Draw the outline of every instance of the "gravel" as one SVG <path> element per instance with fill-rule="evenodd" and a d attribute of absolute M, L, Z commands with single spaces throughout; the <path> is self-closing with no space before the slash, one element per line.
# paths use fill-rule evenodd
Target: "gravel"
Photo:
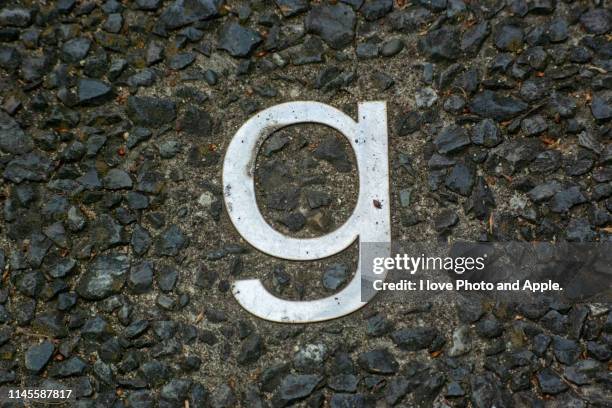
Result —
<path fill-rule="evenodd" d="M 221 173 L 226 146 L 238 128 L 258 111 L 287 101 L 314 100 L 329 104 L 357 120 L 357 102 L 381 100 L 387 102 L 391 204 L 392 238 L 417 242 L 476 241 L 530 241 L 609 242 L 612 204 L 610 42 L 612 14 L 604 2 L 418 0 L 410 2 L 383 0 L 228 2 L 221 0 L 135 0 L 131 2 L 61 0 L 54 2 L 5 1 L 0 8 L 0 173 L 2 177 L 0 228 L 0 385 L 13 386 L 27 384 L 74 389 L 78 406 L 177 407 L 372 407 L 376 406 L 447 407 L 595 407 L 608 405 L 612 328 L 612 302 L 493 304 L 474 299 L 395 303 L 379 300 L 342 319 L 309 325 L 274 324 L 247 314 L 231 296 L 232 284 L 237 279 L 260 279 L 270 292 L 293 301 L 332 296 L 348 283 L 356 268 L 357 244 L 340 254 L 307 264 L 271 258 L 251 247 L 235 232 L 224 207 Z M 256 163 L 256 199 L 266 221 L 282 233 L 309 239 L 339 228 L 349 217 L 360 193 L 355 156 L 346 139 L 324 126 L 297 125 L 278 131 L 264 143 Z"/>

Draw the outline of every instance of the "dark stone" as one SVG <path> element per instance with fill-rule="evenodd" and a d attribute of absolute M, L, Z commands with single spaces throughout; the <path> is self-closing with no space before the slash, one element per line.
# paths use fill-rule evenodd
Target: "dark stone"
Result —
<path fill-rule="evenodd" d="M 10 116 L 4 112 L 0 112 L 0 150 L 12 154 L 24 154 L 29 152 L 33 149 L 34 145 L 32 137 L 23 131 L 20 125 Z"/>
<path fill-rule="evenodd" d="M 157 78 L 156 72 L 151 69 L 147 68 L 139 71 L 127 78 L 127 83 L 130 87 L 134 88 L 143 87 L 148 87 L 154 84 Z"/>
<path fill-rule="evenodd" d="M 422 119 L 420 114 L 416 111 L 409 111 L 409 112 L 401 116 L 400 117 L 397 124 L 397 133 L 401 136 L 405 136 L 413 133 L 421 129 L 422 123 Z"/>
<path fill-rule="evenodd" d="M 306 219 L 303 214 L 299 212 L 295 212 L 287 215 L 280 219 L 279 222 L 289 229 L 289 231 L 295 232 L 302 229 L 306 223 Z"/>
<path fill-rule="evenodd" d="M 380 52 L 382 56 L 387 57 L 391 57 L 396 55 L 404 49 L 405 45 L 401 39 L 396 38 L 386 41 L 382 44 Z"/>
<path fill-rule="evenodd" d="M 128 282 L 129 286 L 133 292 L 139 294 L 147 292 L 151 289 L 153 281 L 154 269 L 153 264 L 148 261 L 144 261 L 131 267 Z"/>
<path fill-rule="evenodd" d="M 504 25 L 496 31 L 494 42 L 496 47 L 503 51 L 510 51 L 514 52 L 518 51 L 522 48 L 523 44 L 523 30 L 519 27 L 511 25 Z"/>
<path fill-rule="evenodd" d="M 328 206 L 331 202 L 331 198 L 327 193 L 319 191 L 306 191 L 306 197 L 309 207 L 312 209 L 321 208 L 319 207 Z"/>
<path fill-rule="evenodd" d="M 359 10 L 367 21 L 374 21 L 383 17 L 392 11 L 393 7 L 393 0 L 366 0 L 365 2 Z"/>
<path fill-rule="evenodd" d="M 188 106 L 184 114 L 179 121 L 179 125 L 180 129 L 194 136 L 205 138 L 212 137 L 212 119 L 209 113 L 206 111 L 193 106 Z"/>
<path fill-rule="evenodd" d="M 201 20 L 206 20 L 218 16 L 220 8 L 224 4 L 224 0 L 176 0 L 172 4 L 165 8 L 159 18 L 159 21 L 165 28 L 173 30 Z"/>
<path fill-rule="evenodd" d="M 54 350 L 54 345 L 50 341 L 46 340 L 41 343 L 30 347 L 25 353 L 25 366 L 27 370 L 35 374 L 39 373 L 46 365 L 50 360 L 53 354 Z"/>
<path fill-rule="evenodd" d="M 475 408 L 504 407 L 509 407 L 513 406 L 509 395 L 495 375 L 490 372 L 486 372 L 481 375 L 477 375 L 471 378 L 470 384 L 472 392 L 471 401 Z"/>
<path fill-rule="evenodd" d="M 561 363 L 567 365 L 573 365 L 578 359 L 581 353 L 580 345 L 575 341 L 571 340 L 558 336 L 553 336 L 553 351 L 556 359 Z"/>
<path fill-rule="evenodd" d="M 352 166 L 348 159 L 348 155 L 342 143 L 337 137 L 330 135 L 323 140 L 315 150 L 313 154 L 315 158 L 327 161 L 335 167 L 339 172 L 349 172 L 352 168 Z"/>
<path fill-rule="evenodd" d="M 312 8 L 308 14 L 304 23 L 306 31 L 319 36 L 331 47 L 335 49 L 341 49 L 350 44 L 353 40 L 355 33 L 356 15 L 352 8 L 341 3 L 330 5 L 321 5 Z"/>
<path fill-rule="evenodd" d="M 503 333 L 503 325 L 492 315 L 490 314 L 476 323 L 476 332 L 482 337 L 490 339 L 498 337 Z"/>
<path fill-rule="evenodd" d="M 584 203 L 587 201 L 586 197 L 583 195 L 578 186 L 574 186 L 563 190 L 557 191 L 554 195 L 550 201 L 550 208 L 552 212 L 559 213 L 565 213 L 569 211 L 573 206 Z"/>
<path fill-rule="evenodd" d="M 224 50 L 234 57 L 247 57 L 262 41 L 261 36 L 255 31 L 249 28 L 241 26 L 240 24 L 234 22 L 224 25 L 219 34 L 218 43 L 217 47 Z"/>
<path fill-rule="evenodd" d="M 374 350 L 362 353 L 358 356 L 358 362 L 360 367 L 370 373 L 375 374 L 393 374 L 397 372 L 399 367 L 398 363 L 391 353 L 386 349 L 374 349 Z"/>
<path fill-rule="evenodd" d="M 132 180 L 128 173 L 122 170 L 118 169 L 111 169 L 103 179 L 103 183 L 105 188 L 113 190 L 122 189 L 128 189 L 132 187 Z"/>
<path fill-rule="evenodd" d="M 451 209 L 443 209 L 434 219 L 434 227 L 438 233 L 443 233 L 448 231 L 459 222 L 459 218 L 455 211 Z"/>
<path fill-rule="evenodd" d="M 322 281 L 323 285 L 327 290 L 334 291 L 338 290 L 347 280 L 349 276 L 347 266 L 343 264 L 336 263 L 329 266 L 324 272 Z"/>
<path fill-rule="evenodd" d="M 544 117 L 540 115 L 535 115 L 533 116 L 524 118 L 521 122 L 521 130 L 528 136 L 535 136 L 543 132 L 548 129 L 548 125 Z"/>
<path fill-rule="evenodd" d="M 481 220 L 487 220 L 492 210 L 496 205 L 494 195 L 483 177 L 478 177 L 467 207 L 468 210 L 473 212 L 475 217 Z"/>
<path fill-rule="evenodd" d="M 178 271 L 172 266 L 165 265 L 160 267 L 157 271 L 157 282 L 160 289 L 165 292 L 168 292 L 173 290 L 178 280 Z"/>
<path fill-rule="evenodd" d="M 22 294 L 33 298 L 37 298 L 40 294 L 42 290 L 45 283 L 44 276 L 38 271 L 27 271 L 20 273 L 16 280 L 15 285 L 18 291 Z"/>
<path fill-rule="evenodd" d="M 468 196 L 471 192 L 474 184 L 474 173 L 472 169 L 462 163 L 457 163 L 452 169 L 445 180 L 445 184 L 447 188 L 454 192 L 464 196 Z"/>
<path fill-rule="evenodd" d="M 20 183 L 25 180 L 32 181 L 45 181 L 49 178 L 51 171 L 54 167 L 52 162 L 46 157 L 33 152 L 31 152 L 24 155 L 20 156 L 9 162 L 4 171 L 4 178 L 15 183 Z"/>
<path fill-rule="evenodd" d="M 192 381 L 188 379 L 180 379 L 174 378 L 168 383 L 163 386 L 160 391 L 160 396 L 162 400 L 170 401 L 178 403 L 184 403 L 187 397 L 190 388 L 192 384 Z"/>
<path fill-rule="evenodd" d="M 299 199 L 301 191 L 298 187 L 290 187 L 285 189 L 281 189 L 274 191 L 267 196 L 267 204 L 269 208 L 282 211 L 287 211 L 295 209 L 299 203 Z"/>
<path fill-rule="evenodd" d="M 456 125 L 452 125 L 444 128 L 436 137 L 433 142 L 438 152 L 442 154 L 454 153 L 464 148 L 470 144 L 470 140 L 464 128 Z"/>
<path fill-rule="evenodd" d="M 604 121 L 609 120 L 612 116 L 612 91 L 602 91 L 594 94 L 591 102 L 591 112 L 594 118 L 599 121 Z"/>
<path fill-rule="evenodd" d="M 156 242 L 156 246 L 157 250 L 160 255 L 169 256 L 176 256 L 188 243 L 188 239 L 177 225 L 172 225 L 166 229 L 163 233 L 159 235 Z"/>
<path fill-rule="evenodd" d="M 541 391 L 545 394 L 556 395 L 568 389 L 567 385 L 552 369 L 548 368 L 543 368 L 537 375 L 538 382 L 540 386 Z"/>
<path fill-rule="evenodd" d="M 577 219 L 572 219 L 567 226 L 566 231 L 566 237 L 568 241 L 573 242 L 587 242 L 594 241 L 597 235 L 596 234 L 588 220 L 583 218 Z"/>
<path fill-rule="evenodd" d="M 28 27 L 32 23 L 33 11 L 25 8 L 17 7 L 11 7 L 7 8 L 3 8 L 0 12 L 0 26 Z"/>
<path fill-rule="evenodd" d="M 194 62 L 196 58 L 195 54 L 188 52 L 184 53 L 180 53 L 175 55 L 169 59 L 168 64 L 169 67 L 174 70 L 181 70 L 189 66 Z"/>
<path fill-rule="evenodd" d="M 250 364 L 256 362 L 264 352 L 264 343 L 263 339 L 260 335 L 256 333 L 252 333 L 242 342 L 239 353 L 237 357 L 237 362 L 242 365 Z"/>
<path fill-rule="evenodd" d="M 480 116 L 500 121 L 511 119 L 527 109 L 527 104 L 518 99 L 510 96 L 506 96 L 489 90 L 485 90 L 475 96 L 469 106 L 472 112 Z"/>
<path fill-rule="evenodd" d="M 65 61 L 71 63 L 76 63 L 85 58 L 90 48 L 91 44 L 91 40 L 84 37 L 80 37 L 68 41 L 63 45 L 62 50 L 62 56 Z"/>
<path fill-rule="evenodd" d="M 168 99 L 163 99 L 152 97 L 145 97 L 129 96 L 128 103 L 127 113 L 129 117 L 136 125 L 155 128 L 171 122 L 176 118 L 176 107 L 174 102 Z"/>
<path fill-rule="evenodd" d="M 273 398 L 274 404 L 276 406 L 284 407 L 294 402 L 308 397 L 319 385 L 322 382 L 323 378 L 317 375 L 299 375 L 291 374 L 284 377 L 280 384 L 276 393 Z"/>
<path fill-rule="evenodd" d="M 90 263 L 85 273 L 78 282 L 76 289 L 79 295 L 88 300 L 100 300 L 106 298 L 112 294 L 119 293 L 123 286 L 129 269 L 129 259 L 124 255 L 114 254 L 112 255 L 103 255 L 99 256 Z"/>
<path fill-rule="evenodd" d="M 609 9 L 605 8 L 597 8 L 591 9 L 587 11 L 580 16 L 580 22 L 584 28 L 588 33 L 600 35 L 601 34 L 606 34 L 610 30 L 612 18 Z"/>
<path fill-rule="evenodd" d="M 74 356 L 66 360 L 53 364 L 48 370 L 49 376 L 55 378 L 62 378 L 75 376 L 83 374 L 87 366 L 87 365 L 80 357 Z"/>
<path fill-rule="evenodd" d="M 400 402 L 408 392 L 411 389 L 412 385 L 408 380 L 400 376 L 401 377 L 395 377 L 390 380 L 385 388 L 385 401 L 389 406 L 393 406 Z"/>
<path fill-rule="evenodd" d="M 414 328 L 408 328 L 397 330 L 390 335 L 394 343 L 401 349 L 407 351 L 417 351 L 429 347 L 432 343 L 438 334 L 436 329 L 429 327 L 416 327 Z"/>
<path fill-rule="evenodd" d="M 482 21 L 469 29 L 462 35 L 460 45 L 460 49 L 465 52 L 471 55 L 474 55 L 478 53 L 484 40 L 489 36 L 490 32 L 490 24 L 486 21 Z"/>
<path fill-rule="evenodd" d="M 427 57 L 435 61 L 450 60 L 455 60 L 460 56 L 459 39 L 458 31 L 444 26 L 436 30 L 429 31 L 426 35 L 419 39 L 418 46 L 419 50 Z"/>

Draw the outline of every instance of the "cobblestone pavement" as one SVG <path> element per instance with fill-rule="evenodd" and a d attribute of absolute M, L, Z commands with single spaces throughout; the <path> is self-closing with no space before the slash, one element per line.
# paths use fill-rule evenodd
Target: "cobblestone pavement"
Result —
<path fill-rule="evenodd" d="M 356 267 L 356 246 L 332 258 L 305 264 L 272 259 L 249 247 L 233 228 L 224 209 L 221 182 L 222 155 L 238 127 L 259 110 L 287 101 L 317 100 L 338 108 L 354 118 L 359 101 L 385 100 L 388 106 L 393 235 L 396 240 L 610 241 L 612 200 L 612 70 L 611 11 L 605 1 L 535 0 L 347 0 L 330 2 L 299 0 L 61 0 L 0 1 L 0 161 L 2 214 L 0 220 L 0 385 L 67 387 L 76 391 L 76 407 L 472 407 L 612 407 L 610 360 L 612 349 L 612 304 L 573 304 L 545 301 L 530 306 L 481 302 L 373 303 L 345 318 L 305 326 L 276 324 L 252 317 L 237 304 L 230 291 L 234 279 L 260 277 L 272 292 L 289 299 L 317 298 L 340 290 Z M 257 196 L 266 220 L 288 236 L 313 237 L 335 229 L 349 216 L 356 199 L 357 181 L 353 153 L 341 135 L 320 125 L 296 125 L 274 133 L 264 145 L 257 161 Z"/>

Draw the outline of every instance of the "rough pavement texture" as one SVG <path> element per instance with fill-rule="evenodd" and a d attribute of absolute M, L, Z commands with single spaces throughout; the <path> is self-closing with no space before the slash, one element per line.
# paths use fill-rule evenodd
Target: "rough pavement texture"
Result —
<path fill-rule="evenodd" d="M 289 100 L 316 100 L 336 106 L 354 117 L 358 101 L 388 101 L 393 231 L 395 239 L 548 240 L 609 241 L 612 204 L 612 77 L 611 12 L 604 1 L 518 0 L 344 0 L 332 3 L 286 0 L 264 1 L 184 0 L 82 1 L 1 1 L 0 16 L 0 159 L 2 216 L 0 224 L 0 385 L 64 385 L 76 391 L 78 407 L 280 407 L 290 405 L 316 407 L 603 407 L 612 404 L 609 368 L 612 344 L 611 304 L 573 305 L 546 302 L 536 305 L 465 304 L 372 304 L 349 317 L 308 327 L 275 324 L 250 317 L 230 296 L 233 279 L 258 276 L 276 293 L 289 298 L 315 298 L 341 289 L 355 267 L 356 247 L 330 259 L 302 266 L 269 258 L 248 247 L 232 228 L 222 206 L 221 161 L 230 137 L 256 111 Z M 356 196 L 355 161 L 345 141 L 327 128 L 306 125 L 280 130 L 267 141 L 258 160 L 258 201 L 271 225 L 294 236 L 316 236 L 339 226 L 349 215 Z"/>

